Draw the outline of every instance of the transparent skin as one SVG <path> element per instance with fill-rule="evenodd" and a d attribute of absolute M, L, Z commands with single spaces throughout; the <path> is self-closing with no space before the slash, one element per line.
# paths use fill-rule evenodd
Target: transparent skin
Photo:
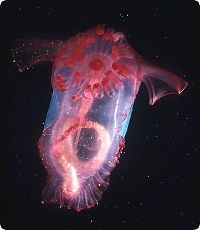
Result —
<path fill-rule="evenodd" d="M 141 83 L 143 80 L 148 90 L 150 104 L 154 104 L 159 98 L 171 93 L 181 93 L 188 84 L 176 75 L 159 67 L 150 64 L 142 59 L 130 46 L 127 42 L 123 34 L 112 29 L 105 30 L 103 26 L 98 26 L 93 30 L 89 30 L 84 33 L 78 34 L 65 42 L 59 41 L 34 40 L 20 41 L 16 43 L 16 47 L 12 50 L 14 58 L 22 71 L 36 63 L 42 61 L 53 61 L 52 80 L 53 93 L 46 120 L 43 133 L 39 141 L 39 149 L 43 163 L 47 170 L 49 177 L 47 185 L 43 193 L 43 202 L 54 202 L 66 207 L 75 209 L 77 211 L 92 207 L 97 204 L 109 183 L 109 176 L 112 170 L 119 161 L 120 154 L 125 145 L 124 139 L 126 134 L 132 111 L 133 105 Z"/>

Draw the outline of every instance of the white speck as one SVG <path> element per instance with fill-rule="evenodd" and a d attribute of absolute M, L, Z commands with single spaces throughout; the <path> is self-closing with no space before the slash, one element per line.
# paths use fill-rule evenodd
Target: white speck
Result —
<path fill-rule="evenodd" d="M 124 13 L 120 13 L 119 16 L 124 20 L 130 15 L 128 13 L 122 14 Z"/>

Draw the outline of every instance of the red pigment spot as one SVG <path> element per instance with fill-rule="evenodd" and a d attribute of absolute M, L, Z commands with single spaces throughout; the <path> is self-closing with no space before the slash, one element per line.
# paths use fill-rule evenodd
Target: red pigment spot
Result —
<path fill-rule="evenodd" d="M 113 63 L 112 66 L 113 70 L 117 70 L 119 67 L 118 63 Z"/>
<path fill-rule="evenodd" d="M 71 98 L 73 101 L 77 101 L 78 97 L 77 95 L 72 95 Z"/>
<path fill-rule="evenodd" d="M 109 81 L 108 77 L 104 77 L 106 78 L 103 78 L 101 82 L 103 86 L 107 85 Z"/>
<path fill-rule="evenodd" d="M 113 73 L 111 70 L 107 70 L 109 71 L 105 72 L 105 76 L 109 78 L 110 77 L 114 74 Z"/>
<path fill-rule="evenodd" d="M 84 57 L 84 56 L 82 52 L 82 48 L 78 47 L 75 51 L 74 54 L 75 52 L 75 59 L 78 61 L 83 61 Z"/>
<path fill-rule="evenodd" d="M 104 26 L 100 25 L 98 25 L 95 29 L 96 34 L 99 36 L 103 35 L 105 31 L 105 30 Z"/>
<path fill-rule="evenodd" d="M 104 33 L 103 38 L 104 40 L 108 40 L 115 41 L 115 36 L 113 34 L 109 33 Z"/>
<path fill-rule="evenodd" d="M 80 71 L 76 71 L 74 74 L 74 78 L 77 79 L 79 79 L 81 76 L 81 72 Z"/>
<path fill-rule="evenodd" d="M 87 36 L 83 38 L 80 42 L 79 48 L 83 50 L 84 49 L 86 48 L 91 44 L 95 42 L 95 38 L 94 34 L 88 34 Z"/>
<path fill-rule="evenodd" d="M 90 44 L 95 42 L 95 38 L 94 34 L 90 34 L 92 35 L 88 35 L 88 36 L 85 40 L 86 43 L 88 47 L 89 43 Z"/>
<path fill-rule="evenodd" d="M 103 65 L 102 61 L 98 59 L 95 59 L 90 62 L 90 66 L 93 70 L 97 70 L 96 71 L 101 69 L 103 66 Z"/>
<path fill-rule="evenodd" d="M 125 139 L 122 137 L 120 137 L 119 145 L 119 149 L 122 150 L 125 146 Z"/>
<path fill-rule="evenodd" d="M 100 84 L 99 83 L 95 83 L 93 86 L 93 89 L 101 87 L 100 86 Z"/>
<path fill-rule="evenodd" d="M 121 63 L 117 62 L 119 63 L 113 63 L 112 65 L 112 69 L 118 72 L 119 73 L 123 74 L 124 75 L 128 75 L 133 73 L 133 71 L 131 71 L 131 69 L 127 66 L 125 64 Z"/>
<path fill-rule="evenodd" d="M 56 75 L 54 78 L 55 85 L 58 91 L 59 90 L 60 91 L 64 91 L 65 89 L 64 77 L 59 75 Z"/>
<path fill-rule="evenodd" d="M 115 59 L 119 58 L 119 56 L 118 47 L 116 46 L 112 46 L 112 58 Z"/>
<path fill-rule="evenodd" d="M 89 83 L 87 86 L 86 84 L 86 89 L 90 91 L 91 91 L 92 87 Z"/>
<path fill-rule="evenodd" d="M 119 164 L 120 155 L 122 154 L 122 151 L 125 146 L 125 139 L 121 136 L 120 135 L 119 144 L 119 149 L 117 153 L 116 154 L 116 158 Z"/>
<path fill-rule="evenodd" d="M 73 57 L 69 57 L 65 58 L 65 62 L 66 66 L 71 67 L 73 67 L 75 63 L 74 57 L 72 56 Z"/>

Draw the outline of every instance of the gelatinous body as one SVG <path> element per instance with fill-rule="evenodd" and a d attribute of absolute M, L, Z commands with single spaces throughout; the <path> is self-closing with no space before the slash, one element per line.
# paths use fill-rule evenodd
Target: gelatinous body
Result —
<path fill-rule="evenodd" d="M 36 63 L 42 61 L 53 61 L 52 80 L 53 94 L 44 127 L 43 133 L 39 141 L 39 148 L 42 160 L 48 172 L 49 177 L 48 182 L 43 194 L 43 202 L 55 202 L 61 205 L 79 211 L 83 209 L 93 207 L 100 199 L 103 192 L 107 187 L 109 183 L 109 175 L 118 162 L 122 150 L 124 146 L 124 138 L 126 134 L 134 102 L 142 81 L 144 82 L 148 90 L 150 104 L 154 104 L 159 98 L 171 93 L 181 93 L 186 86 L 186 82 L 176 75 L 157 66 L 150 64 L 141 58 L 136 52 L 127 42 L 123 33 L 110 29 L 105 30 L 104 26 L 98 26 L 93 30 L 89 30 L 83 33 L 78 34 L 66 41 L 38 40 L 34 40 L 18 41 L 17 45 L 12 51 L 17 63 L 22 71 Z"/>

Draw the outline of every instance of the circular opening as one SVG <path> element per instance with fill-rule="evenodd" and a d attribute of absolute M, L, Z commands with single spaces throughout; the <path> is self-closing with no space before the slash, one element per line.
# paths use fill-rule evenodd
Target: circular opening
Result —
<path fill-rule="evenodd" d="M 100 141 L 99 136 L 95 129 L 91 128 L 81 128 L 81 130 L 78 130 L 77 131 L 74 136 L 74 144 L 76 144 L 76 150 L 77 158 L 80 160 L 84 161 L 88 161 L 92 159 L 97 154 L 100 149 Z M 76 142 L 76 138 L 78 131 L 80 131 L 79 138 Z"/>

